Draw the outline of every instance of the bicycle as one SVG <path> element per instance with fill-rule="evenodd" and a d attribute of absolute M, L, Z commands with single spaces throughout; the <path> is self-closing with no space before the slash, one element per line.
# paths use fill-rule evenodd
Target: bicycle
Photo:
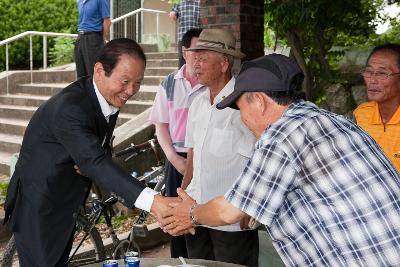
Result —
<path fill-rule="evenodd" d="M 148 214 L 146 211 L 141 211 L 134 224 L 129 234 L 127 239 L 120 240 L 114 230 L 112 223 L 112 218 L 114 215 L 112 206 L 118 201 L 117 197 L 113 195 L 103 201 L 98 196 L 99 193 L 94 193 L 89 195 L 89 199 L 85 204 L 90 206 L 90 213 L 82 212 L 76 215 L 76 231 L 74 236 L 74 240 L 78 240 L 77 245 L 72 248 L 69 260 L 68 259 L 69 266 L 78 266 L 92 263 L 101 262 L 107 259 L 121 259 L 127 251 L 137 251 L 141 256 L 141 250 L 135 239 L 136 236 L 146 237 L 148 230 L 144 223 Z M 147 185 L 156 179 L 156 183 L 154 190 L 161 192 L 164 185 L 164 168 L 157 145 L 158 143 L 156 139 L 151 139 L 138 145 L 132 145 L 114 154 L 115 157 L 120 157 L 124 155 L 131 154 L 124 160 L 127 161 L 136 156 L 150 150 L 154 153 L 156 160 L 156 166 L 152 170 L 141 177 L 135 178 Z M 4 253 L 1 267 L 8 267 L 12 266 L 13 259 L 16 253 L 15 242 L 13 235 L 7 245 Z M 100 234 L 96 227 L 101 217 L 103 217 L 107 226 L 107 230 L 112 240 L 112 246 L 110 254 L 106 249 Z M 86 253 L 80 251 L 86 247 L 82 245 L 89 240 L 94 249 L 94 253 Z M 84 211 L 85 207 L 81 209 Z"/>

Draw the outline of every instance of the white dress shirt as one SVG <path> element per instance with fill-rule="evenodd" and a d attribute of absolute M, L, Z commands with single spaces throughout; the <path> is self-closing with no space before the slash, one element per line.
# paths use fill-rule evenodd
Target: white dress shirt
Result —
<path fill-rule="evenodd" d="M 136 200 L 134 205 L 138 208 L 144 210 L 148 212 L 150 212 L 151 207 L 154 200 L 154 195 L 158 194 L 159 193 L 149 188 L 145 188 L 140 194 L 138 198 Z M 109 122 L 109 117 L 117 112 L 118 112 L 119 109 L 111 105 L 109 105 L 105 98 L 102 95 L 98 89 L 96 84 L 94 80 L 93 79 L 93 83 L 95 90 L 95 92 L 101 108 L 103 114 L 107 122 Z"/>
<path fill-rule="evenodd" d="M 207 90 L 196 98 L 190 107 L 186 134 L 185 145 L 193 149 L 194 154 L 193 163 L 193 178 L 187 189 L 188 194 L 201 204 L 206 202 L 218 196 L 223 196 L 232 185 L 240 174 L 246 165 L 253 152 L 255 140 L 254 136 L 241 120 L 239 111 L 229 108 L 218 110 L 215 105 L 232 92 L 236 80 L 232 78 L 215 98 L 213 104 L 210 103 L 210 92 Z M 226 231 L 240 231 L 239 224 L 216 227 L 214 229 Z"/>

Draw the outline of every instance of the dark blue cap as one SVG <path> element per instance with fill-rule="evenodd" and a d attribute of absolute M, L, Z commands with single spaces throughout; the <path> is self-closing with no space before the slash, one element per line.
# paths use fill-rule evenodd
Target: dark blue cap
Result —
<path fill-rule="evenodd" d="M 229 107 L 236 109 L 239 109 L 236 104 L 237 99 L 245 92 L 276 92 L 280 91 L 283 92 L 293 90 L 301 90 L 301 86 L 296 86 L 303 81 L 304 77 L 303 73 L 297 63 L 284 55 L 276 54 L 271 54 L 253 60 L 244 62 L 236 79 L 234 90 L 231 94 L 227 96 L 224 100 L 217 104 L 217 109 L 222 109 Z"/>

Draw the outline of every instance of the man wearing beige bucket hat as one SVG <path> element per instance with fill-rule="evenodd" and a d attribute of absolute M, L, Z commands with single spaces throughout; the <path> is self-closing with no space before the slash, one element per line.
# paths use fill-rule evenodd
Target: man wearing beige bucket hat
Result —
<path fill-rule="evenodd" d="M 255 138 L 241 120 L 239 111 L 232 109 L 217 110 L 216 105 L 233 91 L 235 80 L 231 73 L 234 58 L 243 58 L 245 55 L 236 49 L 236 41 L 234 36 L 228 31 L 221 29 L 204 29 L 200 35 L 196 46 L 187 50 L 195 51 L 195 72 L 200 83 L 209 88 L 197 97 L 190 106 L 186 131 L 185 146 L 189 148 L 186 168 L 182 186 L 199 203 L 205 203 L 213 198 L 226 192 L 244 168 L 253 151 Z M 198 226 L 195 235 L 185 235 L 189 258 L 197 258 L 241 264 L 248 266 L 258 266 L 258 229 L 248 229 L 248 221 L 250 217 L 246 216 L 240 223 L 218 227 Z"/>

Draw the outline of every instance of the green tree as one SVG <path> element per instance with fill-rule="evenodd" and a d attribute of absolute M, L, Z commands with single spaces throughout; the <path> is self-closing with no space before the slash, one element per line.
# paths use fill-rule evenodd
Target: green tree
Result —
<path fill-rule="evenodd" d="M 359 42 L 366 41 L 371 34 L 373 34 L 377 22 L 375 20 L 382 4 L 383 0 L 339 0 L 335 1 L 329 0 L 265 0 L 265 16 L 266 24 L 277 34 L 277 39 L 284 39 L 291 48 L 292 55 L 305 73 L 305 83 L 304 81 L 305 92 L 312 101 L 318 96 L 321 83 L 335 79 L 335 73 L 330 62 L 331 59 L 337 56 L 337 52 L 333 52 L 330 50 L 334 45 L 338 45 L 345 39 L 350 39 Z"/>
<path fill-rule="evenodd" d="M 34 31 L 55 32 L 72 33 L 76 32 L 77 22 L 78 17 L 77 12 L 76 0 L 54 0 L 50 1 L 46 0 L 0 0 L 0 12 L 1 16 L 0 31 L 0 40 L 3 40 L 26 31 Z M 9 52 L 10 68 L 29 68 L 29 38 L 25 38 L 14 42 L 9 45 Z M 42 37 L 33 37 L 33 54 L 34 66 L 41 65 L 42 59 Z M 5 45 L 0 48 L 0 70 L 5 70 Z M 54 38 L 48 37 L 48 48 L 52 48 L 55 42 Z"/>

